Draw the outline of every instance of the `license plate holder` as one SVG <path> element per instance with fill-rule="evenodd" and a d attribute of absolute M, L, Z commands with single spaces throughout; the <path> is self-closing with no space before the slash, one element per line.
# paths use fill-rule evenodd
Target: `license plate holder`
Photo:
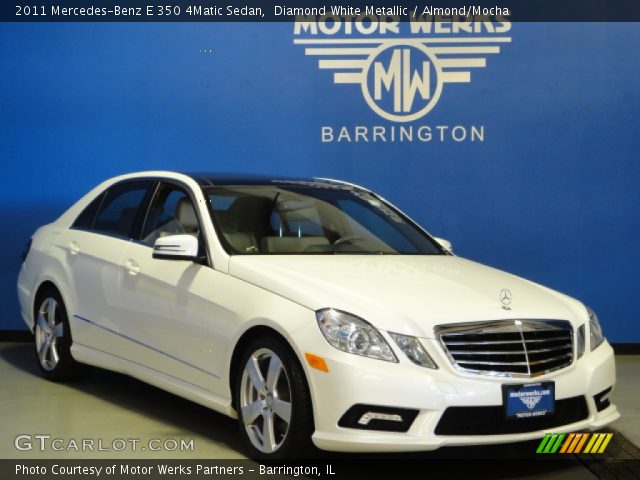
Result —
<path fill-rule="evenodd" d="M 554 382 L 536 382 L 538 383 L 520 384 L 503 384 L 502 388 L 505 419 L 514 420 L 547 416 L 555 414 L 555 386 Z"/>

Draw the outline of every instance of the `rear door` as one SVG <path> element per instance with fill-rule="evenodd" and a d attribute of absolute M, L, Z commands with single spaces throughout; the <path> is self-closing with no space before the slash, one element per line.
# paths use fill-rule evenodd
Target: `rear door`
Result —
<path fill-rule="evenodd" d="M 74 338 L 74 342 L 114 354 L 114 339 L 119 331 L 117 319 L 120 315 L 117 293 L 122 274 L 122 260 L 134 229 L 144 211 L 143 205 L 148 199 L 155 182 L 151 180 L 135 180 L 118 183 L 109 188 L 85 209 L 71 228 L 64 233 L 61 239 L 62 248 L 66 250 L 67 263 L 70 267 L 73 290 L 77 294 L 75 311 L 70 313 Z"/>

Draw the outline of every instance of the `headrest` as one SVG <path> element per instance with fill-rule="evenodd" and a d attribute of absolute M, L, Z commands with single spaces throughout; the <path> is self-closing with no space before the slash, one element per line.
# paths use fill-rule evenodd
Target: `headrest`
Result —
<path fill-rule="evenodd" d="M 180 199 L 177 204 L 176 209 L 175 215 L 176 219 L 180 222 L 185 229 L 194 229 L 198 227 L 198 222 L 191 200 L 185 197 Z"/>

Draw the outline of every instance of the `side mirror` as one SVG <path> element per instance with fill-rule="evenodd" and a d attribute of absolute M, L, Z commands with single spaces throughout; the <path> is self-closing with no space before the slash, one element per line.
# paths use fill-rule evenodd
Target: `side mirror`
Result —
<path fill-rule="evenodd" d="M 154 259 L 177 260 L 196 260 L 198 253 L 198 239 L 194 236 L 186 234 L 180 234 L 161 237 L 155 241 L 152 255 Z"/>
<path fill-rule="evenodd" d="M 453 251 L 451 242 L 445 239 L 437 237 L 434 237 L 434 238 L 440 245 L 441 246 L 448 251 L 451 252 Z"/>

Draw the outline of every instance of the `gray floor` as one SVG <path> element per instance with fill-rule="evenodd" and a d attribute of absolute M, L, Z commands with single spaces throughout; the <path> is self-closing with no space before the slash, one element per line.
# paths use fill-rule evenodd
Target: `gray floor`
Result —
<path fill-rule="evenodd" d="M 613 398 L 614 403 L 618 406 L 622 416 L 614 425 L 614 428 L 622 433 L 637 446 L 640 446 L 640 356 L 635 355 L 616 356 L 617 383 Z"/>
<path fill-rule="evenodd" d="M 70 384 L 58 384 L 46 381 L 40 377 L 31 345 L 26 343 L 0 343 L 0 376 L 3 385 L 0 391 L 0 403 L 4 412 L 0 424 L 0 458 L 20 459 L 39 458 L 121 458 L 244 459 L 239 435 L 235 421 L 192 403 L 122 375 L 93 368 L 84 380 Z M 36 449 L 24 453 L 14 448 L 14 438 L 21 434 L 49 434 L 54 438 L 74 439 L 79 442 L 86 438 L 101 439 L 107 446 L 115 439 L 138 438 L 143 446 L 150 439 L 193 440 L 194 451 L 155 452 L 127 449 L 121 452 L 40 451 Z M 624 416 L 610 428 L 621 433 L 636 445 L 640 445 L 640 383 L 638 379 L 640 356 L 619 356 L 617 360 L 618 382 L 613 398 Z M 538 441 L 517 444 L 457 449 L 450 448 L 431 453 L 405 455 L 400 458 L 413 463 L 455 458 L 540 459 L 534 452 Z M 588 462 L 574 457 L 561 462 L 536 462 L 540 469 L 521 471 L 513 461 L 513 472 L 507 462 L 505 472 L 494 477 L 544 478 L 553 479 L 606 477 L 589 467 Z M 629 458 L 624 446 L 610 449 L 616 455 Z M 321 458 L 336 458 L 332 453 Z M 387 458 L 377 454 L 376 459 Z M 338 456 L 348 460 L 348 456 Z"/>

